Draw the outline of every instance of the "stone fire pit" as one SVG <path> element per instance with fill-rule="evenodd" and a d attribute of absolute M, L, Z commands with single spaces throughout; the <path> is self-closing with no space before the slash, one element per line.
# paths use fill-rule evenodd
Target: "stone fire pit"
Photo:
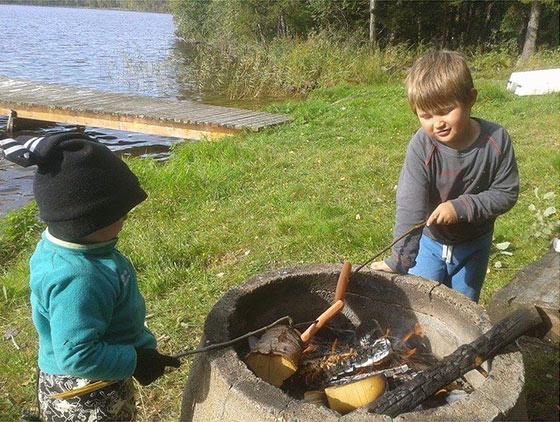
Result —
<path fill-rule="evenodd" d="M 456 292 L 418 277 L 379 273 L 373 274 L 365 271 L 352 275 L 346 294 L 346 305 L 341 314 L 334 318 L 330 324 L 344 326 L 358 326 L 361 321 L 374 318 L 384 327 L 409 329 L 419 322 L 434 355 L 439 358 L 449 354 L 462 344 L 470 342 L 490 328 L 489 319 L 483 308 Z M 370 414 L 360 409 L 343 416 L 327 408 L 314 405 L 291 397 L 279 389 L 257 378 L 242 361 L 249 349 L 246 341 L 241 341 L 235 346 L 196 356 L 183 395 L 181 420 L 258 421 L 298 420 L 327 422 L 337 420 L 374 421 L 391 420 L 388 416 Z M 205 323 L 203 343 L 215 343 L 225 341 L 268 324 L 285 315 L 290 315 L 296 322 L 311 321 L 332 303 L 340 265 L 315 265 L 287 269 L 252 278 L 242 285 L 230 291 L 214 306 Z M 521 354 L 512 347 L 487 364 L 488 378 L 473 370 L 464 376 L 475 390 L 461 401 L 431 409 L 403 414 L 397 420 L 486 420 L 523 418 L 523 396 L 524 372 Z"/>

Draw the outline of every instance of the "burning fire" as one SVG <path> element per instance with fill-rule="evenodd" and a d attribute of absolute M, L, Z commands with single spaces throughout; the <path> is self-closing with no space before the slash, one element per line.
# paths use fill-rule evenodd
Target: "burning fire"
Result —
<path fill-rule="evenodd" d="M 347 378 L 350 382 L 354 378 L 381 371 L 390 372 L 399 367 L 401 372 L 404 365 L 408 370 L 410 365 L 414 367 L 413 357 L 418 353 L 418 346 L 409 346 L 409 343 L 422 344 L 422 328 L 418 322 L 416 325 L 401 338 L 390 337 L 391 331 L 388 327 L 384 334 L 377 338 L 368 334 L 354 343 L 345 343 L 337 337 L 332 341 L 325 343 L 318 339 L 303 352 L 306 356 L 300 368 L 300 372 L 306 386 L 314 388 L 323 388 L 333 382 L 339 382 Z"/>
<path fill-rule="evenodd" d="M 378 324 L 375 329 L 358 337 L 357 333 L 331 328 L 329 340 L 317 336 L 304 352 L 304 356 L 297 373 L 283 388 L 295 397 L 300 397 L 305 393 L 309 397 L 331 391 L 333 387 L 349 386 L 380 375 L 385 379 L 389 390 L 412 379 L 419 373 L 437 362 L 424 340 L 422 326 L 418 322 L 402 336 L 395 336 L 396 330 L 388 328 L 383 330 Z M 448 397 L 467 394 L 471 387 L 467 384 L 451 385 L 437 392 L 432 398 L 433 403 L 424 403 L 427 407 L 445 404 Z M 453 390 L 463 390 L 458 393 Z"/>

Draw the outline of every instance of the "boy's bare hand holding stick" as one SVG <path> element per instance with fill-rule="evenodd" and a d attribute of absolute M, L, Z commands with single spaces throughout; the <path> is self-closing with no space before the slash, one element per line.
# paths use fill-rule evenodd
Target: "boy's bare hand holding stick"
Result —
<path fill-rule="evenodd" d="M 425 226 L 429 226 L 433 223 L 436 224 L 447 225 L 456 224 L 458 221 L 458 217 L 455 209 L 453 205 L 450 201 L 446 201 L 437 206 L 428 219 Z"/>

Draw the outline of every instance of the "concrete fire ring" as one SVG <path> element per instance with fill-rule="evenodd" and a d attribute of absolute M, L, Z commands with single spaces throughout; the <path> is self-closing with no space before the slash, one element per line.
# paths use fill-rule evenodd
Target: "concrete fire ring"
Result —
<path fill-rule="evenodd" d="M 459 345 L 470 342 L 491 327 L 490 320 L 483 308 L 459 293 L 445 287 L 418 277 L 365 271 L 352 275 L 346 294 L 346 305 L 340 318 L 356 326 L 363 320 L 373 317 L 384 327 L 401 324 L 413 325 L 419 321 L 436 357 L 440 358 L 453 352 Z M 369 414 L 362 408 L 343 416 L 327 408 L 307 403 L 289 396 L 281 390 L 261 380 L 250 371 L 242 360 L 248 348 L 246 343 L 197 355 L 193 362 L 183 395 L 181 421 L 321 421 L 391 421 L 389 416 Z M 226 341 L 268 324 L 285 315 L 289 315 L 296 321 L 310 321 L 321 313 L 333 299 L 336 283 L 341 266 L 334 264 L 323 264 L 285 269 L 254 277 L 226 293 L 214 307 L 206 319 L 202 345 Z M 524 420 L 524 368 L 521 354 L 514 346 L 510 346 L 491 361 L 484 364 L 488 378 L 473 370 L 465 376 L 475 390 L 465 398 L 450 405 L 400 415 L 395 420 L 403 421 L 430 420 Z"/>

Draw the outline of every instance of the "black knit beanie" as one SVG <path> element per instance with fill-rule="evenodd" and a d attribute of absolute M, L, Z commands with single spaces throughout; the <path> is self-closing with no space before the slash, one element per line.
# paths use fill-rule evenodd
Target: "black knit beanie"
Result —
<path fill-rule="evenodd" d="M 105 146 L 80 132 L 65 132 L 38 137 L 24 135 L 0 140 L 0 145 L 7 159 L 23 166 L 37 165 L 33 187 L 40 217 L 47 225 L 51 234 L 60 239 L 68 241 L 76 241 L 92 233 L 117 221 L 147 197 L 136 177 L 124 162 Z"/>

